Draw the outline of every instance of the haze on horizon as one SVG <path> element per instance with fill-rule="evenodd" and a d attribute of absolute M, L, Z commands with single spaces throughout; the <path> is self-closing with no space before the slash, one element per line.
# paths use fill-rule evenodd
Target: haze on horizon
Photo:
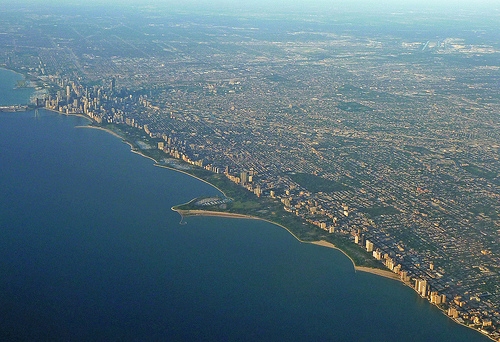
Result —
<path fill-rule="evenodd" d="M 83 5 L 80 1 L 72 0 L 67 1 L 59 0 L 4 0 L 2 5 L 12 7 L 20 7 L 29 5 L 56 6 L 106 6 L 116 7 L 130 6 L 170 7 L 174 9 L 199 10 L 249 10 L 275 10 L 283 12 L 292 11 L 316 11 L 343 10 L 361 12 L 381 12 L 402 11 L 439 10 L 444 12 L 461 10 L 461 11 L 486 9 L 496 12 L 500 12 L 500 2 L 496 0 L 422 0 L 410 0 L 402 2 L 398 0 L 317 0 L 300 0 L 292 2 L 284 0 L 251 0 L 243 2 L 235 0 L 185 0 L 181 1 L 169 0 L 160 0 L 156 1 L 146 0 L 88 0 Z"/>

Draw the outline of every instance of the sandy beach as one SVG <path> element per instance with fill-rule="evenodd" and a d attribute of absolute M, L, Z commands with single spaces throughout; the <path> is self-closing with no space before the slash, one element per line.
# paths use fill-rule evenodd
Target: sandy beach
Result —
<path fill-rule="evenodd" d="M 315 241 L 310 243 L 321 246 L 335 249 L 340 251 L 350 259 L 354 267 L 355 271 L 359 271 L 373 274 L 387 278 L 395 280 L 400 280 L 400 277 L 396 274 L 388 270 L 379 269 L 375 268 L 360 266 L 356 266 L 353 260 L 342 250 L 331 243 L 323 240 L 319 241 Z"/>
<path fill-rule="evenodd" d="M 234 218 L 255 219 L 259 219 L 248 215 L 225 212 L 221 212 L 204 210 L 180 210 L 172 208 L 172 210 L 178 212 L 181 216 L 185 217 L 194 216 L 214 216 L 219 217 Z"/>
<path fill-rule="evenodd" d="M 97 126 L 86 125 L 82 126 L 74 126 L 77 128 L 85 128 L 96 129 L 100 130 L 105 131 L 113 135 L 114 136 L 123 140 L 123 138 L 121 136 L 114 132 L 108 129 L 101 127 Z M 130 143 L 129 145 L 131 146 Z"/>
<path fill-rule="evenodd" d="M 154 166 L 168 169 L 173 170 L 177 172 L 183 173 L 187 175 L 203 182 L 213 187 L 222 193 L 224 196 L 229 198 L 225 193 L 225 192 L 221 190 L 221 189 L 205 180 L 187 172 L 183 170 L 178 169 L 174 167 L 158 163 L 156 160 Z"/>
<path fill-rule="evenodd" d="M 75 116 L 83 118 L 90 121 L 90 122 L 94 122 L 93 121 L 91 118 L 84 114 L 80 113 L 69 113 L 61 112 L 55 109 L 51 109 L 46 107 L 41 107 L 39 108 L 48 111 L 49 111 L 63 115 L 70 116 Z M 83 127 L 85 126 L 80 126 Z"/>
<path fill-rule="evenodd" d="M 359 266 L 355 266 L 355 270 L 358 271 L 374 274 L 380 276 L 391 279 L 401 281 L 400 276 L 388 270 L 379 269 L 367 267 Z"/>

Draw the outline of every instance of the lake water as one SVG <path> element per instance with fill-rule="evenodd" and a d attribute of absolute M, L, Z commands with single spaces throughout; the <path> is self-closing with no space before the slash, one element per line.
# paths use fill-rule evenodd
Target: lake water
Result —
<path fill-rule="evenodd" d="M 41 110 L 36 117 L 33 112 L 0 114 L 0 340 L 103 340 L 141 340 L 210 341 L 233 340 L 428 341 L 487 341 L 479 333 L 455 324 L 409 288 L 395 281 L 355 271 L 350 261 L 338 251 L 299 242 L 283 229 L 268 223 L 252 220 L 194 217 L 181 226 L 179 214 L 169 210 L 173 205 L 185 202 L 197 196 L 217 194 L 217 189 L 181 173 L 152 166 L 152 161 L 130 152 L 130 147 L 105 131 L 74 127 L 87 124 L 86 120 Z M 0 69 L 0 78 L 3 104 L 19 103 L 11 86 L 17 78 Z"/>
<path fill-rule="evenodd" d="M 17 82 L 24 79 L 22 75 L 0 68 L 0 106 L 7 105 L 28 104 L 30 96 L 33 94 L 33 88 L 14 88 L 17 86 Z"/>

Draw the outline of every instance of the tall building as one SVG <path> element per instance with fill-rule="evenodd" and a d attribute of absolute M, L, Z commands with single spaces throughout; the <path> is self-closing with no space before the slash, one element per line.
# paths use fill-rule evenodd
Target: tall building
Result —
<path fill-rule="evenodd" d="M 448 316 L 452 317 L 453 318 L 458 318 L 458 310 L 454 307 L 450 307 L 447 312 Z"/>
<path fill-rule="evenodd" d="M 439 292 L 434 291 L 430 293 L 430 302 L 434 304 L 441 304 L 442 302 L 442 296 L 437 293 Z"/>
<path fill-rule="evenodd" d="M 372 252 L 374 247 L 373 243 L 371 241 L 367 240 L 366 241 L 366 246 L 365 244 L 367 252 Z"/>
<path fill-rule="evenodd" d="M 417 279 L 415 281 L 415 288 L 416 292 L 420 294 L 422 297 L 426 297 L 427 296 L 428 288 L 427 280 Z"/>
<path fill-rule="evenodd" d="M 426 297 L 427 295 L 428 289 L 428 285 L 426 280 L 422 280 L 421 282 L 420 289 L 421 290 L 420 292 L 421 296 Z"/>
<path fill-rule="evenodd" d="M 410 280 L 410 276 L 408 275 L 408 271 L 402 270 L 400 274 L 401 278 L 402 281 L 405 282 L 409 282 Z"/>
<path fill-rule="evenodd" d="M 111 79 L 110 86 L 110 91 L 113 92 L 115 91 L 116 85 L 116 79 L 114 77 Z"/>
<path fill-rule="evenodd" d="M 343 209 L 343 213 L 345 217 L 348 217 L 349 215 L 349 209 L 347 205 L 344 204 L 342 205 Z"/>
<path fill-rule="evenodd" d="M 68 84 L 66 87 L 66 103 L 68 104 L 70 100 L 71 96 L 71 88 Z"/>
<path fill-rule="evenodd" d="M 244 185 L 247 183 L 248 183 L 248 172 L 246 171 L 242 171 L 240 174 L 240 176 L 241 184 Z"/>

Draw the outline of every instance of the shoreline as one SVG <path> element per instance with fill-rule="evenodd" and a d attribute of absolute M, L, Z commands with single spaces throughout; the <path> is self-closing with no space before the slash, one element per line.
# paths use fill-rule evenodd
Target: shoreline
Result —
<path fill-rule="evenodd" d="M 225 212 L 210 211 L 200 210 L 184 210 L 174 209 L 174 207 L 170 208 L 174 211 L 178 212 L 182 217 L 201 216 L 220 217 L 231 218 L 254 219 L 260 219 L 258 218 L 253 216 L 241 214 Z"/>
<path fill-rule="evenodd" d="M 178 172 L 182 173 L 194 178 L 207 184 L 211 186 L 220 192 L 225 196 L 223 197 L 230 198 L 225 193 L 225 192 L 213 184 L 212 184 L 205 180 L 194 175 L 189 173 L 189 172 L 179 169 L 177 169 L 174 167 L 158 163 L 155 159 L 155 163 L 154 166 L 164 168 Z M 150 159 L 154 160 L 153 158 L 149 157 Z M 176 211 L 173 209 L 172 209 L 172 210 Z"/>
<path fill-rule="evenodd" d="M 128 141 L 117 133 L 111 130 L 104 127 L 98 126 L 87 125 L 85 126 L 76 126 L 76 128 L 83 128 L 96 129 L 101 130 L 107 132 L 116 137 L 120 139 L 125 143 L 130 146 L 132 154 L 133 152 L 141 156 L 151 160 L 154 162 L 153 166 L 154 166 L 171 170 L 182 173 L 194 178 L 207 184 L 211 186 L 220 192 L 226 197 L 227 197 L 224 191 L 212 184 L 207 181 L 189 173 L 189 172 L 170 166 L 162 164 L 155 159 L 139 151 L 134 147 L 132 143 Z M 92 121 L 91 119 L 86 116 L 82 114 L 73 114 L 77 116 L 82 116 Z M 72 115 L 72 114 L 68 114 L 60 113 L 66 115 Z"/>
<path fill-rule="evenodd" d="M 388 270 L 374 268 L 363 266 L 357 266 L 354 261 L 345 251 L 331 243 L 324 240 L 314 241 L 304 241 L 299 238 L 287 227 L 275 222 L 262 218 L 249 215 L 225 212 L 202 210 L 189 210 L 175 209 L 175 206 L 170 209 L 176 211 L 181 217 L 180 224 L 185 224 L 183 221 L 184 217 L 195 216 L 207 216 L 227 218 L 250 219 L 264 221 L 280 227 L 284 229 L 294 237 L 299 243 L 307 243 L 319 246 L 335 249 L 339 251 L 347 257 L 351 262 L 355 272 L 363 272 L 368 273 L 388 279 L 396 280 L 413 289 L 412 286 L 402 281 L 398 275 Z M 214 185 L 205 180 L 198 177 L 186 171 L 170 166 L 161 164 L 153 158 L 141 152 L 135 148 L 133 144 L 117 133 L 109 129 L 100 126 L 86 125 L 84 126 L 74 126 L 77 128 L 89 128 L 98 129 L 107 132 L 120 139 L 125 143 L 131 147 L 130 151 L 140 155 L 153 161 L 155 166 L 164 168 L 183 173 L 191 177 L 201 181 L 215 188 L 227 197 L 223 191 Z M 462 323 L 447 315 L 446 311 L 433 304 L 428 301 L 430 305 L 434 305 L 447 317 L 455 323 L 476 331 L 485 337 L 494 340 L 492 337 L 484 333 L 479 329 Z M 83 114 L 61 112 L 43 107 L 40 108 L 67 116 L 78 116 L 94 122 L 91 118 Z"/>
<path fill-rule="evenodd" d="M 297 240 L 301 243 L 307 243 L 334 249 L 338 250 L 350 260 L 354 268 L 355 272 L 358 271 L 369 273 L 393 280 L 400 280 L 398 276 L 391 271 L 380 269 L 356 265 L 353 259 L 344 251 L 333 244 L 324 240 L 316 241 L 304 241 L 299 238 L 287 227 L 272 221 L 254 216 L 249 215 L 226 212 L 203 210 L 188 210 L 176 209 L 175 206 L 170 209 L 176 211 L 181 217 L 181 223 L 185 217 L 194 216 L 203 216 L 229 218 L 250 219 L 264 221 L 283 228 Z M 226 197 L 226 194 L 219 188 L 205 180 L 198 177 L 186 171 L 170 166 L 161 164 L 155 159 L 137 150 L 133 144 L 117 133 L 111 130 L 101 126 L 83 125 L 74 127 L 78 128 L 97 129 L 108 133 L 121 140 L 125 143 L 130 146 L 130 151 L 153 161 L 155 166 L 168 169 L 173 171 L 182 173 L 205 183 L 216 189 Z M 84 114 L 74 113 L 66 113 L 44 107 L 43 109 L 63 115 L 81 117 L 93 122 L 93 120 Z"/>
<path fill-rule="evenodd" d="M 387 271 L 385 270 L 372 268 L 360 266 L 355 266 L 355 270 L 358 271 L 372 274 L 380 276 L 385 278 L 394 280 L 399 281 L 401 281 L 400 277 L 396 274 L 388 270 Z"/>
<path fill-rule="evenodd" d="M 264 221 L 281 227 L 285 229 L 301 243 L 306 243 L 338 250 L 350 260 L 354 268 L 354 272 L 363 272 L 372 274 L 389 279 L 401 281 L 400 277 L 396 274 L 388 270 L 386 270 L 356 265 L 353 259 L 341 249 L 331 243 L 324 240 L 314 241 L 303 241 L 296 236 L 286 227 L 271 221 L 254 216 L 234 213 L 203 210 L 188 210 L 176 209 L 174 207 L 170 208 L 181 215 L 181 223 L 185 217 L 196 216 L 218 217 L 229 218 L 250 219 Z"/>
<path fill-rule="evenodd" d="M 11 72 L 22 77 L 23 80 L 26 81 L 28 80 L 28 74 L 26 73 L 22 73 L 19 71 L 7 68 L 7 66 L 6 65 L 2 65 L 1 67 L 0 65 L 0 70 L 5 71 Z M 1 105 L 4 106 L 24 106 L 28 107 L 31 103 L 31 99 L 32 95 L 36 93 L 35 87 L 25 87 L 26 90 L 27 89 L 32 89 L 32 92 L 29 97 L 26 101 L 26 103 L 22 103 L 22 104 L 18 103 L 7 105 Z M 21 89 L 25 89 L 21 88 L 16 85 L 14 85 L 13 89 L 16 90 Z M 28 109 L 24 111 L 28 111 L 30 109 Z M 11 111 L 6 111 L 9 112 Z M 16 112 L 18 111 L 13 111 Z"/>
<path fill-rule="evenodd" d="M 349 258 L 354 267 L 355 272 L 363 272 L 372 274 L 380 276 L 385 278 L 394 280 L 401 281 L 400 277 L 396 274 L 388 270 L 379 269 L 370 267 L 362 266 L 357 266 L 351 257 L 344 252 L 344 251 L 333 244 L 324 240 L 309 242 L 309 243 L 316 245 L 325 247 L 338 250 L 344 254 L 348 258 Z M 301 241 L 305 243 L 307 242 Z"/>
<path fill-rule="evenodd" d="M 284 229 L 298 241 L 301 243 L 307 243 L 334 249 L 339 251 L 347 257 L 351 262 L 355 272 L 364 272 L 383 277 L 387 279 L 397 280 L 403 283 L 398 275 L 388 270 L 356 265 L 353 259 L 344 251 L 333 244 L 324 240 L 314 241 L 304 241 L 299 238 L 287 227 L 272 221 L 254 216 L 249 215 L 226 212 L 203 210 L 188 210 L 176 209 L 175 206 L 170 209 L 176 211 L 181 217 L 181 224 L 185 217 L 194 216 L 201 216 L 214 217 L 229 218 L 248 219 L 264 221 L 280 227 Z M 87 125 L 89 126 L 75 126 L 79 128 L 89 128 L 98 129 L 107 132 L 120 139 L 131 147 L 131 152 L 138 154 L 155 162 L 154 166 L 165 168 L 173 171 L 182 173 L 201 181 L 213 187 L 222 193 L 227 198 L 226 194 L 219 188 L 205 180 L 200 178 L 185 171 L 169 166 L 161 164 L 155 159 L 140 152 L 135 149 L 132 143 L 125 139 L 117 133 L 104 127 Z M 74 115 L 84 117 L 92 121 L 91 119 L 81 114 L 72 114 Z M 71 114 L 60 113 L 66 115 L 73 115 Z"/>
<path fill-rule="evenodd" d="M 305 243 L 337 250 L 346 256 L 351 262 L 355 272 L 361 272 L 368 273 L 373 275 L 400 282 L 402 285 L 407 286 L 413 289 L 413 288 L 410 284 L 406 283 L 396 274 L 388 270 L 374 268 L 363 266 L 357 266 L 354 261 L 346 252 L 334 245 L 334 244 L 324 240 L 314 241 L 303 241 L 293 234 L 287 227 L 268 220 L 253 216 L 241 214 L 202 210 L 183 210 L 172 208 L 170 209 L 180 214 L 181 218 L 180 224 L 187 224 L 183 221 L 185 217 L 194 216 L 220 217 L 227 218 L 253 219 L 267 222 L 280 227 L 288 231 L 295 239 L 301 243 Z M 455 323 L 478 332 L 482 335 L 492 340 L 494 339 L 476 328 L 462 323 L 447 315 L 446 311 L 429 301 L 429 304 L 435 307 L 444 315 Z"/>
<path fill-rule="evenodd" d="M 16 74 L 22 76 L 24 80 L 27 80 L 27 74 L 24 74 L 18 71 L 11 69 L 10 69 L 5 66 L 0 66 L 0 70 L 8 71 Z M 14 88 L 15 89 L 19 89 L 16 85 Z M 29 88 L 31 88 L 30 86 Z"/>
<path fill-rule="evenodd" d="M 175 206 L 170 209 L 175 211 L 181 215 L 181 222 L 185 217 L 194 216 L 210 216 L 215 217 L 234 218 L 258 220 L 270 223 L 284 229 L 294 237 L 298 241 L 302 243 L 314 243 L 310 242 L 304 241 L 300 239 L 291 231 L 287 227 L 272 221 L 262 218 L 254 216 L 234 213 L 213 211 L 201 210 L 188 210 L 176 209 Z M 349 258 L 351 261 L 353 260 Z"/>
<path fill-rule="evenodd" d="M 42 109 L 46 111 L 53 112 L 61 115 L 70 116 L 74 116 L 78 117 L 83 118 L 91 122 L 93 122 L 93 120 L 89 117 L 83 114 L 79 113 L 69 113 L 61 112 L 57 110 L 44 107 L 40 107 L 37 109 Z M 86 126 L 74 126 L 77 128 L 88 127 Z M 96 127 L 94 126 L 87 126 L 90 127 Z"/>
<path fill-rule="evenodd" d="M 1 65 L 0 70 L 7 71 L 14 73 L 14 74 L 22 76 L 24 82 L 28 82 L 29 85 L 20 87 L 16 85 L 13 88 L 17 90 L 22 89 L 31 89 L 31 93 L 29 98 L 26 104 L 21 104 L 22 107 L 24 105 L 29 106 L 34 103 L 33 100 L 39 96 L 37 95 L 47 95 L 48 91 L 48 88 L 44 87 L 37 82 L 41 82 L 39 78 L 34 82 L 30 78 L 29 72 L 24 71 L 16 70 L 9 68 L 5 65 Z M 39 107 L 45 109 L 45 107 Z M 14 105 L 19 105 L 18 103 Z"/>
<path fill-rule="evenodd" d="M 157 161 L 151 157 L 137 151 L 136 150 L 132 143 L 128 141 L 121 136 L 117 133 L 109 129 L 103 127 L 97 126 L 87 125 L 83 125 L 85 126 L 75 126 L 75 128 L 90 129 L 94 129 L 103 131 L 108 133 L 120 139 L 121 141 L 129 146 L 132 153 L 135 153 L 140 155 L 155 162 L 156 163 Z M 78 113 L 77 116 L 81 116 Z"/>

